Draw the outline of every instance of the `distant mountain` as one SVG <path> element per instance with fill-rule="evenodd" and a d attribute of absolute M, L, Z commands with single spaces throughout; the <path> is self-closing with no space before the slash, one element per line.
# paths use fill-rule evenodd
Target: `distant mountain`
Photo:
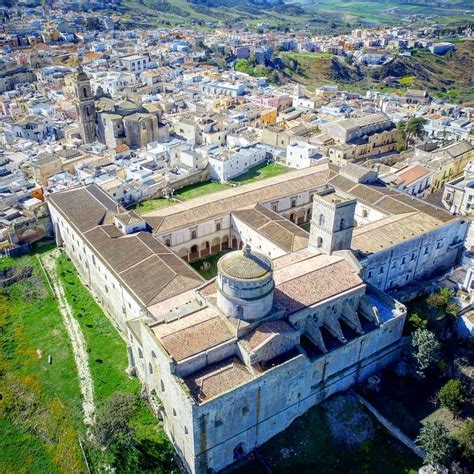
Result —
<path fill-rule="evenodd" d="M 188 0 L 189 3 L 203 5 L 210 7 L 216 8 L 221 7 L 234 7 L 237 5 L 242 4 L 253 5 L 259 7 L 271 7 L 285 4 L 284 3 L 283 0 Z"/>

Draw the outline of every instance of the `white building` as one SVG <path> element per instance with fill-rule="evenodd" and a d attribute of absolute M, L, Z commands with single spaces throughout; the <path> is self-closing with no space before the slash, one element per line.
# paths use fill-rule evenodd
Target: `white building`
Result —
<path fill-rule="evenodd" d="M 257 165 L 264 162 L 267 158 L 267 152 L 264 147 L 259 147 L 258 144 L 253 146 L 243 147 L 237 150 L 224 150 L 221 154 L 209 156 L 209 164 L 211 168 L 211 178 L 223 182 L 228 181 L 235 177 L 240 175 Z"/>
<path fill-rule="evenodd" d="M 292 168 L 300 169 L 315 165 L 324 163 L 328 161 L 328 158 L 322 156 L 317 146 L 304 142 L 296 142 L 288 145 L 286 153 L 286 165 Z"/>
<path fill-rule="evenodd" d="M 120 58 L 120 64 L 124 67 L 130 72 L 137 74 L 144 72 L 147 68 L 149 60 L 148 56 L 140 55 L 131 55 L 124 57 Z"/>

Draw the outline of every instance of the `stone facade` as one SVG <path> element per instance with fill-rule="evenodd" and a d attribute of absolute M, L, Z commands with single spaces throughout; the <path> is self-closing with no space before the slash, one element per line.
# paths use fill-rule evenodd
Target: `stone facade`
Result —
<path fill-rule="evenodd" d="M 75 101 L 76 113 L 79 123 L 79 128 L 81 137 L 84 143 L 90 143 L 96 140 L 96 119 L 95 100 L 91 88 L 90 81 L 86 74 L 81 69 L 75 79 L 74 85 Z"/>
<path fill-rule="evenodd" d="M 352 231 L 354 226 L 355 210 L 357 201 L 346 197 L 336 193 L 334 189 L 330 189 L 314 195 L 314 200 L 311 224 L 310 240 L 309 244 L 310 248 L 317 249 L 331 255 L 333 251 L 350 249 L 352 238 Z"/>

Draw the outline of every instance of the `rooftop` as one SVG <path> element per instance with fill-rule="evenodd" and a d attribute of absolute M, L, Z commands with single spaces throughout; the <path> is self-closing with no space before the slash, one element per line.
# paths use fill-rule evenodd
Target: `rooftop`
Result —
<path fill-rule="evenodd" d="M 267 257 L 260 253 L 252 251 L 248 244 L 243 250 L 239 250 L 226 254 L 219 260 L 218 264 L 219 272 L 223 273 L 227 276 L 237 279 L 244 280 L 260 279 L 268 275 L 272 270 L 272 263 Z"/>

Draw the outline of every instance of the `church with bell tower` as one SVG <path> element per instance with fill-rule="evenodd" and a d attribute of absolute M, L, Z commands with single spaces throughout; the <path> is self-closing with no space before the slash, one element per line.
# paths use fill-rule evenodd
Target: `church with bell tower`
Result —
<path fill-rule="evenodd" d="M 89 78 L 83 70 L 81 66 L 79 66 L 78 71 L 75 77 L 74 84 L 75 104 L 77 117 L 79 124 L 80 135 L 84 143 L 90 143 L 96 141 L 96 118 L 95 99 L 93 95 Z"/>

